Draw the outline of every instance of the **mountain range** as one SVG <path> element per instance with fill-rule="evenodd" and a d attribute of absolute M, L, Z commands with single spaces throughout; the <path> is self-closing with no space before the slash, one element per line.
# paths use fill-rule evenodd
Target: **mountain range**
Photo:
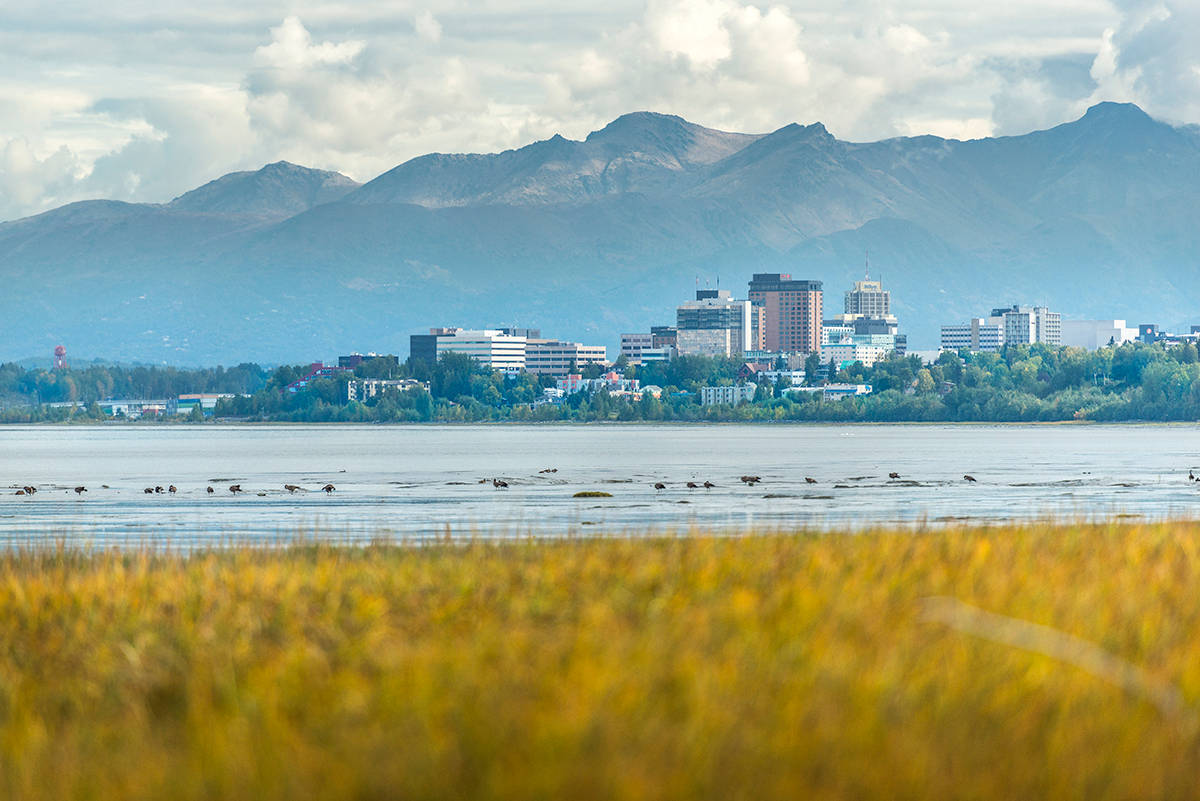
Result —
<path fill-rule="evenodd" d="M 1075 121 L 1026 135 L 963 141 L 924 136 L 860 143 L 837 140 L 821 123 L 786 126 L 766 135 L 714 131 L 670 115 L 642 112 L 624 115 L 580 142 L 558 136 L 498 154 L 431 154 L 414 158 L 362 185 L 341 174 L 278 162 L 256 171 L 231 173 L 161 205 L 93 199 L 0 225 L 0 359 L 27 357 L 65 343 L 70 353 L 176 364 L 304 361 L 367 349 L 407 354 L 407 335 L 437 325 L 540 327 L 545 334 L 616 347 L 619 333 L 674 322 L 674 308 L 701 282 L 743 294 L 753 272 L 781 272 L 824 282 L 826 314 L 840 312 L 843 292 L 863 274 L 868 252 L 872 277 L 882 278 L 912 348 L 937 348 L 938 326 L 1014 303 L 1045 303 L 1069 318 L 1118 318 L 1177 327 L 1200 321 L 1200 128 L 1156 121 L 1134 105 L 1101 103 Z"/>

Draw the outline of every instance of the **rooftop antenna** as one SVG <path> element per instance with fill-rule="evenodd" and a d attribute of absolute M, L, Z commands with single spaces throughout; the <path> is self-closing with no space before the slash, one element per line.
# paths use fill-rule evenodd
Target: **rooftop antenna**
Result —
<path fill-rule="evenodd" d="M 865 280 L 869 281 L 869 250 L 865 250 Z"/>

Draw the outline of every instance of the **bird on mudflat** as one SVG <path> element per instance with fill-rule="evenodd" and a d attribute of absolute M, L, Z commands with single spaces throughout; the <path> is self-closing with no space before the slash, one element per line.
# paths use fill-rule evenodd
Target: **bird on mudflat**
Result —
<path fill-rule="evenodd" d="M 495 488 L 505 488 L 509 487 L 508 482 L 498 478 L 493 478 L 492 483 Z"/>
<path fill-rule="evenodd" d="M 554 468 L 548 468 L 546 469 L 538 470 L 539 474 L 543 474 L 556 473 L 558 469 Z"/>
<path fill-rule="evenodd" d="M 168 490 L 169 493 L 173 494 L 177 493 L 177 489 L 175 485 L 169 485 Z"/>
<path fill-rule="evenodd" d="M 1195 482 L 1196 478 L 1191 470 L 1190 472 L 1189 470 L 1188 479 Z"/>
<path fill-rule="evenodd" d="M 148 487 L 143 490 L 144 494 L 154 494 L 154 489 Z"/>
<path fill-rule="evenodd" d="M 703 488 L 709 489 L 714 487 L 717 486 L 710 481 L 706 480 L 703 484 Z"/>
<path fill-rule="evenodd" d="M 77 495 L 81 495 L 82 493 L 87 492 L 87 488 L 84 486 L 75 486 L 74 491 Z"/>
<path fill-rule="evenodd" d="M 24 488 L 21 488 L 16 490 L 15 495 L 19 496 L 23 496 L 27 495 L 27 494 Z"/>
<path fill-rule="evenodd" d="M 889 479 L 899 479 L 901 475 L 897 472 L 890 472 L 888 475 Z"/>
<path fill-rule="evenodd" d="M 761 481 L 761 477 L 757 476 L 744 475 L 740 476 L 740 480 L 745 483 L 751 486 Z"/>
<path fill-rule="evenodd" d="M 206 490 L 208 494 L 212 494 L 215 492 L 214 491 L 213 487 L 209 486 L 206 489 Z"/>
<path fill-rule="evenodd" d="M 806 484 L 816 484 L 818 483 L 816 479 L 809 477 L 805 477 L 805 480 Z"/>
<path fill-rule="evenodd" d="M 970 483 L 976 483 L 976 478 L 968 474 L 964 474 L 963 479 Z"/>
<path fill-rule="evenodd" d="M 155 486 L 154 489 L 154 493 L 156 494 L 160 494 L 164 492 L 163 488 L 160 486 Z"/>
<path fill-rule="evenodd" d="M 700 488 L 700 484 L 699 486 L 696 482 L 689 481 L 685 484 L 689 489 L 693 489 Z"/>
<path fill-rule="evenodd" d="M 294 493 L 301 488 L 297 485 L 285 484 L 284 489 L 290 493 Z"/>
<path fill-rule="evenodd" d="M 664 490 L 667 486 L 663 483 L 661 482 L 657 482 L 653 485 L 656 490 Z"/>
<path fill-rule="evenodd" d="M 38 491 L 36 487 L 31 486 L 22 487 L 27 495 L 33 495 Z"/>
<path fill-rule="evenodd" d="M 242 492 L 241 484 L 231 484 L 228 489 L 231 493 L 236 494 Z"/>
<path fill-rule="evenodd" d="M 336 490 L 336 487 L 330 483 L 328 483 L 322 487 L 322 491 L 323 491 L 329 494 Z"/>

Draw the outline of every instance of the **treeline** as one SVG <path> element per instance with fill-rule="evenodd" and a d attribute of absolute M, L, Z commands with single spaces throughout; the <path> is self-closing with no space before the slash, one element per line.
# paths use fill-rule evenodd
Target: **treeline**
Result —
<path fill-rule="evenodd" d="M 601 391 L 575 393 L 559 403 L 536 403 L 553 380 L 529 375 L 509 376 L 484 370 L 468 357 L 448 353 L 435 365 L 403 364 L 398 373 L 430 382 L 430 390 L 387 394 L 363 403 L 345 403 L 340 381 L 316 382 L 309 390 L 289 396 L 269 387 L 253 396 L 221 403 L 217 415 L 255 419 L 302 421 L 419 422 L 767 421 L 928 422 L 975 421 L 1017 422 L 1080 420 L 1113 421 L 1139 420 L 1164 421 L 1200 419 L 1200 360 L 1194 345 L 1164 346 L 1135 343 L 1092 351 L 1041 345 L 1008 347 L 1001 353 L 943 353 L 936 363 L 927 366 L 917 357 L 893 357 L 868 368 L 858 364 L 839 370 L 812 357 L 806 366 L 810 386 L 830 382 L 872 385 L 873 394 L 827 401 L 822 393 L 789 393 L 785 384 L 759 386 L 751 403 L 702 407 L 698 392 L 703 387 L 737 383 L 743 360 L 686 356 L 666 362 L 625 368 L 625 376 L 663 389 L 658 399 L 645 392 L 638 401 Z M 602 370 L 590 366 L 584 377 L 597 377 Z"/>
<path fill-rule="evenodd" d="M 661 398 L 644 393 L 638 401 L 601 391 L 575 393 L 556 403 L 541 403 L 544 388 L 554 386 L 554 379 L 524 374 L 513 376 L 487 371 L 466 355 L 449 353 L 432 365 L 412 361 L 396 365 L 385 359 L 366 362 L 354 370 L 355 377 L 412 378 L 428 382 L 431 390 L 390 391 L 364 401 L 346 402 L 347 375 L 315 381 L 293 394 L 285 388 L 308 371 L 308 366 L 285 366 L 269 370 L 253 364 L 198 370 L 168 368 L 92 366 L 64 371 L 25 370 L 15 365 L 0 365 L 0 422 L 32 422 L 104 418 L 94 401 L 112 397 L 135 399 L 168 398 L 185 393 L 230 393 L 238 397 L 218 401 L 216 419 L 307 422 L 666 421 L 999 421 L 1128 420 L 1167 421 L 1200 419 L 1200 358 L 1194 345 L 1163 346 L 1134 343 L 1094 351 L 1041 345 L 1008 347 L 1001 353 L 944 353 L 928 367 L 917 357 L 892 357 L 868 368 L 858 363 L 841 371 L 810 356 L 806 369 L 810 386 L 826 382 L 871 384 L 873 394 L 827 401 L 821 393 L 789 393 L 786 384 L 759 385 L 752 402 L 736 405 L 700 406 L 699 388 L 737 383 L 742 360 L 686 356 L 666 362 L 625 368 L 625 376 L 662 389 Z M 74 401 L 80 409 L 55 408 L 44 404 Z M 598 377 L 602 369 L 589 365 L 584 377 Z"/>

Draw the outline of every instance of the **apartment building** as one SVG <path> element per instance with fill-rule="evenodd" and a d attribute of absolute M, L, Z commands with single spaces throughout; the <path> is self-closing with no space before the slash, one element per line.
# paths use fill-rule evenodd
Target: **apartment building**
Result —
<path fill-rule="evenodd" d="M 722 404 L 735 405 L 740 403 L 752 401 L 758 388 L 756 384 L 743 384 L 739 385 L 708 387 L 710 386 L 701 387 L 700 392 L 701 404 L 705 406 Z"/>

